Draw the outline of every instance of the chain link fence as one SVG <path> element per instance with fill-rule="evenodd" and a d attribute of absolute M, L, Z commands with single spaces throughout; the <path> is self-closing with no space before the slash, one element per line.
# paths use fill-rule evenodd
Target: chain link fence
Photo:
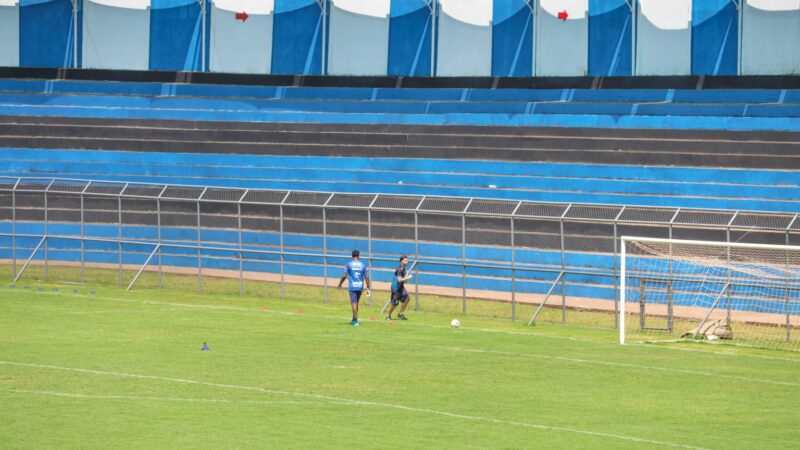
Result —
<path fill-rule="evenodd" d="M 359 249 L 370 268 L 382 304 L 388 297 L 388 288 L 400 255 L 407 254 L 413 263 L 413 283 L 409 286 L 414 308 L 561 323 L 586 321 L 594 326 L 617 326 L 619 237 L 625 235 L 666 238 L 778 244 L 800 244 L 800 222 L 797 215 L 762 212 L 609 205 L 564 204 L 467 198 L 263 190 L 41 178 L 0 178 L 0 252 L 8 278 L 18 279 L 28 270 L 50 280 L 56 276 L 51 265 L 72 267 L 82 283 L 99 278 L 97 267 L 116 271 L 119 286 L 139 285 L 285 297 L 309 296 L 300 286 L 317 286 L 325 303 L 339 297 L 330 294 L 352 249 Z M 203 282 L 209 276 L 216 278 L 214 283 Z"/>

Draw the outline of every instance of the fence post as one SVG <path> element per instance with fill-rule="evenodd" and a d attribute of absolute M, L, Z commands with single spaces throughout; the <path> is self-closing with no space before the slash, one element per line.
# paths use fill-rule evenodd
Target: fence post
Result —
<path fill-rule="evenodd" d="M 789 252 L 787 248 L 786 252 L 785 265 L 786 265 L 785 270 L 786 285 L 785 286 L 785 300 L 786 322 L 786 341 L 787 343 L 791 341 L 791 319 L 790 300 L 790 286 L 789 257 Z M 788 228 L 785 234 L 785 244 L 788 246 L 790 242 Z"/>
<path fill-rule="evenodd" d="M 511 305 L 512 309 L 511 314 L 512 321 L 516 320 L 516 276 L 515 253 L 515 225 L 513 215 L 510 219 L 510 230 L 511 234 L 510 238 L 511 262 Z"/>
<path fill-rule="evenodd" d="M 201 245 L 202 247 L 201 232 L 201 211 L 200 213 L 201 206 L 200 197 L 201 199 L 207 189 L 207 186 L 197 199 L 196 202 L 196 214 L 197 228 L 196 232 L 197 236 L 198 267 L 198 292 L 202 293 L 203 289 L 202 278 L 202 252 Z"/>
<path fill-rule="evenodd" d="M 282 203 L 279 207 L 279 232 L 280 255 L 280 293 L 281 299 L 285 299 L 285 291 L 284 268 L 284 217 L 283 206 Z"/>
<path fill-rule="evenodd" d="M 92 184 L 90 180 L 81 192 L 80 195 L 80 220 L 81 242 L 81 284 L 85 284 L 85 216 L 84 209 L 85 205 L 84 198 L 84 193 L 87 188 Z"/>
<path fill-rule="evenodd" d="M 244 295 L 243 266 L 243 239 L 242 220 L 241 203 L 244 198 L 247 194 L 249 190 L 245 190 L 241 197 L 237 200 L 237 209 L 238 231 L 239 257 L 239 295 L 242 296 Z"/>
<path fill-rule="evenodd" d="M 415 256 L 415 260 L 417 263 L 414 268 L 415 272 L 414 274 L 415 284 L 415 311 L 419 311 L 419 244 L 418 221 L 418 213 L 415 209 L 414 216 L 414 234 Z"/>
<path fill-rule="evenodd" d="M 367 210 L 368 216 L 368 259 L 368 263 L 369 271 L 372 272 L 372 249 L 371 226 L 371 210 L 369 209 Z M 368 306 L 371 306 L 371 295 L 368 299 Z M 370 272 L 371 279 L 373 276 Z"/>
<path fill-rule="evenodd" d="M 328 283 L 327 256 L 327 226 L 326 209 L 323 205 L 322 210 L 323 239 L 323 272 L 324 294 L 324 303 L 327 304 L 329 303 Z"/>
<path fill-rule="evenodd" d="M 162 241 L 161 218 L 161 198 L 167 188 L 166 184 L 162 189 L 157 198 L 157 228 L 158 260 L 158 270 L 159 288 L 163 289 L 163 282 L 162 259 L 162 254 L 161 245 Z"/>
<path fill-rule="evenodd" d="M 466 231 L 465 219 L 466 215 L 462 213 L 462 228 L 461 255 L 462 277 L 462 313 L 466 314 L 467 310 L 466 299 L 466 287 L 467 283 L 466 278 Z"/>
<path fill-rule="evenodd" d="M 128 183 L 126 183 L 122 190 L 117 194 L 118 206 L 118 250 L 119 286 L 122 287 L 123 285 L 123 266 L 122 243 L 122 228 L 123 224 L 122 215 L 122 207 L 121 205 L 122 193 L 127 189 Z"/>
<path fill-rule="evenodd" d="M 20 181 L 19 177 L 12 188 L 12 263 L 13 277 L 16 278 L 17 272 L 16 267 L 17 269 L 16 245 L 17 241 L 16 236 L 16 189 Z"/>
<path fill-rule="evenodd" d="M 45 189 L 44 194 L 44 233 L 46 238 L 49 234 L 48 207 L 48 199 L 47 192 L 50 187 L 54 182 L 53 179 Z M 44 246 L 44 279 L 49 281 L 49 243 L 45 239 Z"/>
<path fill-rule="evenodd" d="M 566 280 L 565 257 L 565 245 L 564 222 L 564 218 L 573 204 L 569 204 L 562 214 L 559 221 L 560 225 L 560 246 L 561 266 L 562 280 L 561 278 L 562 316 L 562 325 L 566 324 Z"/>

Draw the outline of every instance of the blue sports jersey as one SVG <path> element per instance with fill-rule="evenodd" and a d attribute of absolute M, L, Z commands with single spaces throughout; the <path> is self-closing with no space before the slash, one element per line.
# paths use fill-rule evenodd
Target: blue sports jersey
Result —
<path fill-rule="evenodd" d="M 348 279 L 349 286 L 349 290 L 357 292 L 364 290 L 364 281 L 368 272 L 368 267 L 359 260 L 351 260 L 346 264 L 344 269 Z"/>

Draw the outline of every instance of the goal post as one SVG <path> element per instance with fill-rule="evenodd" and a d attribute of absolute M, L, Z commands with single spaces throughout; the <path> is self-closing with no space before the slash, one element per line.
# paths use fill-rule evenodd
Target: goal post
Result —
<path fill-rule="evenodd" d="M 786 349 L 800 351 L 800 246 L 719 242 L 622 236 L 620 252 L 619 340 L 621 344 L 640 342 L 660 342 L 680 340 L 711 340 L 742 345 Z"/>

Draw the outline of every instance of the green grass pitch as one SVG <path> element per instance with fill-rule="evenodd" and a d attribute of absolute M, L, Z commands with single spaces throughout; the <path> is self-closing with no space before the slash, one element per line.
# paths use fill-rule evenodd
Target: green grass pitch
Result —
<path fill-rule="evenodd" d="M 331 292 L 330 304 L 323 304 L 320 289 L 292 287 L 286 299 L 280 299 L 273 285 L 251 286 L 244 297 L 213 291 L 215 280 L 206 280 L 206 294 L 197 294 L 188 289 L 137 288 L 129 292 L 91 280 L 87 286 L 26 279 L 11 289 L 9 277 L 0 279 L 0 447 L 5 448 L 479 448 L 796 448 L 800 418 L 800 355 L 790 352 L 701 344 L 618 346 L 615 330 L 548 324 L 527 328 L 523 322 L 430 310 L 408 314 L 411 320 L 390 325 L 380 317 L 379 307 L 362 307 L 362 327 L 351 327 L 345 293 Z M 463 326 L 453 330 L 448 322 L 457 316 Z M 200 351 L 205 340 L 211 350 Z"/>

